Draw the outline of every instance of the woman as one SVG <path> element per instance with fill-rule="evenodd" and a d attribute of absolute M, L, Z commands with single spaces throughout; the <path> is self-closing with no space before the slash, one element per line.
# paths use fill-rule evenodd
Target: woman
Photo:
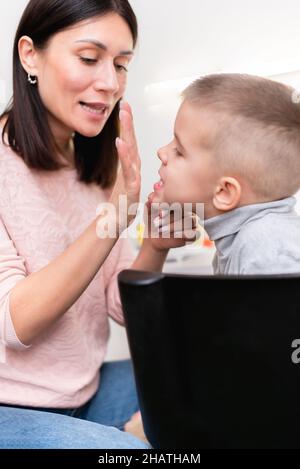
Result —
<path fill-rule="evenodd" d="M 135 262 L 126 239 L 117 239 L 133 218 L 119 208 L 119 195 L 127 196 L 128 205 L 139 201 L 140 185 L 140 166 L 129 105 L 118 106 L 126 88 L 127 71 L 137 38 L 136 18 L 127 0 L 30 0 L 22 17 L 15 38 L 13 64 L 14 99 L 1 117 L 3 143 L 0 149 L 0 330 L 2 342 L 0 372 L 0 418 L 1 429 L 0 448 L 147 448 L 143 442 L 119 430 L 138 409 L 130 362 L 103 364 L 108 336 L 108 314 L 122 324 L 122 313 L 117 284 L 117 275 L 122 269 L 130 267 L 145 270 L 161 270 L 169 248 L 185 242 L 176 240 L 146 239 Z M 99 236 L 100 231 L 113 223 L 116 227 L 116 237 Z M 108 201 L 113 205 L 116 213 L 101 211 L 96 215 L 99 203 Z M 121 136 L 116 141 L 120 116 Z M 121 164 L 117 174 L 118 158 Z"/>

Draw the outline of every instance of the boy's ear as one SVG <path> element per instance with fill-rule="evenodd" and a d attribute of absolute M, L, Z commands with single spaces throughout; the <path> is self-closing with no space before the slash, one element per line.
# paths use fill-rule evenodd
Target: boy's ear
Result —
<path fill-rule="evenodd" d="M 241 186 L 238 180 L 232 177 L 222 177 L 218 183 L 215 190 L 213 197 L 213 204 L 216 209 L 223 212 L 227 211 L 232 210 L 238 206 L 240 202 L 242 190 Z"/>
<path fill-rule="evenodd" d="M 31 75 L 36 76 L 37 74 L 37 62 L 36 58 L 37 56 L 33 41 L 29 36 L 22 36 L 18 43 L 18 48 L 20 60 L 23 67 L 25 71 Z"/>

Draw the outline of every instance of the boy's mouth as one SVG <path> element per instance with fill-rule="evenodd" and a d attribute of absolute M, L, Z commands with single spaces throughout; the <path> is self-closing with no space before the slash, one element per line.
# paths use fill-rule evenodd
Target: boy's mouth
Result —
<path fill-rule="evenodd" d="M 156 183 L 155 183 L 153 187 L 154 191 L 158 191 L 161 190 L 164 184 L 163 180 L 161 179 Z"/>

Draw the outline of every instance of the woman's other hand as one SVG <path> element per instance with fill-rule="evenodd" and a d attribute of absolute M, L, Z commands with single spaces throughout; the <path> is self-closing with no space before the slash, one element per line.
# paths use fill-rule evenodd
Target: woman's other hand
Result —
<path fill-rule="evenodd" d="M 174 248 L 182 247 L 197 240 L 200 236 L 199 227 L 199 218 L 197 214 L 190 212 L 185 212 L 181 206 L 181 210 L 175 211 L 161 210 L 158 203 L 152 204 L 153 193 L 151 193 L 146 204 L 146 226 L 148 226 L 148 231 L 144 241 L 157 251 L 167 251 Z"/>

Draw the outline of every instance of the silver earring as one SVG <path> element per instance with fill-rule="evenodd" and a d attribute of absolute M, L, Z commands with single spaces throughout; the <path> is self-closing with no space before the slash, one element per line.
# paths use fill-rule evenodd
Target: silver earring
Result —
<path fill-rule="evenodd" d="M 31 76 L 28 72 L 28 82 L 32 85 L 38 84 L 37 83 L 37 77 L 35 76 Z"/>

